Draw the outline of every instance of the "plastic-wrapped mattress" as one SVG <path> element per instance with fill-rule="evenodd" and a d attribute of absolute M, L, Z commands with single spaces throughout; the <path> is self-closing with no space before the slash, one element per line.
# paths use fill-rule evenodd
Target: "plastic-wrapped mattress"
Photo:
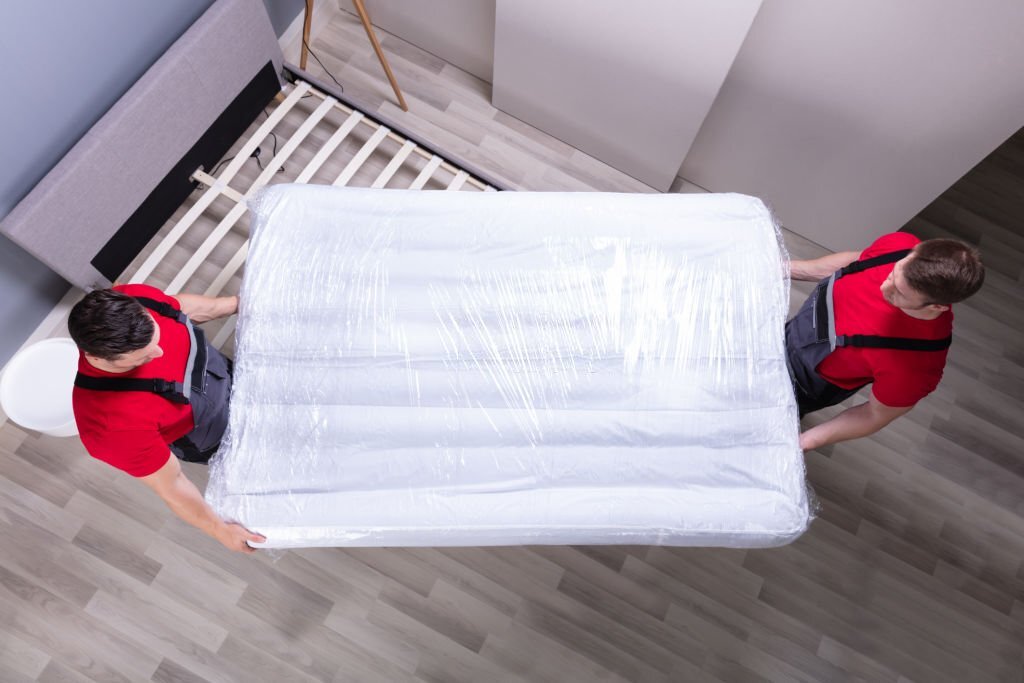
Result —
<path fill-rule="evenodd" d="M 271 547 L 557 544 L 639 544 L 767 546 L 790 542 L 806 528 L 809 518 L 797 414 L 785 363 L 783 331 L 788 305 L 787 260 L 774 221 L 760 200 L 742 195 L 636 195 L 588 193 L 480 193 L 345 189 L 278 185 L 253 200 L 252 238 L 241 296 L 229 431 L 211 467 L 207 498 L 220 514 L 266 536 Z"/>

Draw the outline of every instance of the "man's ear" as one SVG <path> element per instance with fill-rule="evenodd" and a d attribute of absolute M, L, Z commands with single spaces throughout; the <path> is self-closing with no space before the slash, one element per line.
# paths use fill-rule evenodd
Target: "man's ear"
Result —
<path fill-rule="evenodd" d="M 929 304 L 929 308 L 937 313 L 941 313 L 950 310 L 950 305 L 934 304 Z"/>
<path fill-rule="evenodd" d="M 103 369 L 109 361 L 84 351 L 83 350 L 83 355 L 87 362 L 91 365 L 98 368 Z"/>

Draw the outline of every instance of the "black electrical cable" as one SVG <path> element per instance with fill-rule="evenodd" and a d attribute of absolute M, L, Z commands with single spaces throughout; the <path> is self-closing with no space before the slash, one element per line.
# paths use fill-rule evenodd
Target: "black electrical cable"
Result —
<path fill-rule="evenodd" d="M 217 173 L 224 164 L 229 162 L 235 157 L 233 156 L 224 159 L 219 162 L 210 173 L 211 176 L 216 176 Z"/>
<path fill-rule="evenodd" d="M 344 92 L 344 88 L 327 68 L 312 49 L 303 36 L 303 43 L 307 50 L 314 58 L 337 86 L 341 92 Z"/>
<path fill-rule="evenodd" d="M 262 151 L 262 147 L 257 147 L 249 157 L 254 159 L 261 171 L 263 168 L 260 158 Z M 211 176 L 215 176 L 223 165 L 235 158 L 235 154 L 222 160 L 218 163 L 210 173 Z M 273 141 L 273 147 L 272 156 L 276 156 L 277 152 L 278 141 L 275 133 L 271 132 L 270 135 Z M 277 173 L 284 172 L 283 164 Z M 264 113 L 269 116 L 264 109 Z"/>
<path fill-rule="evenodd" d="M 272 137 L 272 158 L 276 157 L 278 148 L 278 140 L 276 135 L 274 132 L 270 132 L 270 136 Z M 283 163 L 282 165 L 277 171 L 277 173 L 283 173 L 285 170 Z M 264 108 L 263 112 L 266 118 L 269 120 L 269 115 L 268 111 Z M 262 171 L 262 166 L 257 157 L 257 162 Z"/>
<path fill-rule="evenodd" d="M 211 176 L 216 176 L 221 167 L 235 158 L 235 155 L 221 160 L 210 173 Z M 260 158 L 262 151 L 261 147 L 257 147 L 249 157 L 255 159 L 257 164 L 262 172 L 263 168 Z M 275 133 L 269 132 L 272 139 L 272 157 L 276 156 L 278 147 L 278 140 Z M 269 113 L 265 108 L 262 113 L 269 119 Z M 285 171 L 283 164 L 282 167 L 276 172 L 281 173 Z"/>

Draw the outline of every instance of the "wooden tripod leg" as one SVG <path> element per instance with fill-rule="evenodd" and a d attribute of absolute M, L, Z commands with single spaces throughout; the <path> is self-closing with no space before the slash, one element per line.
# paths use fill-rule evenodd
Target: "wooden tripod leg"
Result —
<path fill-rule="evenodd" d="M 314 0 L 305 0 L 305 11 L 302 38 L 302 42 L 299 67 L 303 70 L 306 70 L 308 55 L 308 42 L 309 42 Z"/>
<path fill-rule="evenodd" d="M 408 111 L 408 107 L 403 97 L 378 41 L 362 0 L 352 0 L 355 8 L 363 24 L 364 28 L 397 98 L 399 104 L 403 111 Z M 313 0 L 307 0 L 308 3 Z"/>

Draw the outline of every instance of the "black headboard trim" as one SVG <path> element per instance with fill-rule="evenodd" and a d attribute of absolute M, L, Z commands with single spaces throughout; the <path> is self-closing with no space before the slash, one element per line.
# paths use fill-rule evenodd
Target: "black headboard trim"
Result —
<path fill-rule="evenodd" d="M 91 260 L 91 264 L 109 280 L 114 281 L 181 205 L 197 185 L 190 177 L 200 166 L 210 171 L 241 136 L 260 113 L 280 91 L 280 84 L 273 62 L 269 61 L 227 107 L 211 126 L 155 188 L 138 208 Z"/>

